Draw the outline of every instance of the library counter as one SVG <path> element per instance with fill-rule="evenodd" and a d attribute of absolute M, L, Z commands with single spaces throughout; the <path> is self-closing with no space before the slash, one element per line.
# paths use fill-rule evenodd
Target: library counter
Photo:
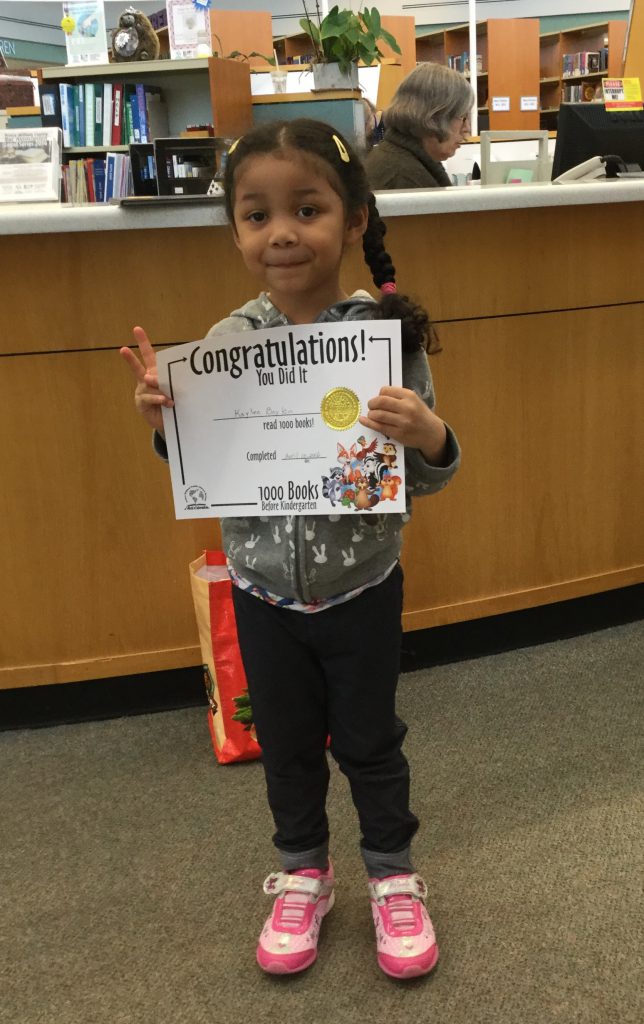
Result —
<path fill-rule="evenodd" d="M 545 183 L 517 186 L 472 186 L 424 190 L 420 189 L 378 193 L 378 206 L 383 216 L 390 217 L 456 213 L 488 212 L 505 210 L 638 202 L 644 201 L 644 180 L 616 180 L 564 185 Z M 0 235 L 60 232 L 103 231 L 221 226 L 228 223 L 222 201 L 209 201 L 184 203 L 180 200 L 173 207 L 172 200 L 165 200 L 161 203 L 142 201 L 140 205 L 120 206 L 116 204 L 75 206 L 53 203 L 0 205 Z"/>
<path fill-rule="evenodd" d="M 379 195 L 400 288 L 415 295 L 433 314 L 443 351 L 431 358 L 440 414 L 453 425 L 463 446 L 463 466 L 445 492 L 416 502 L 407 532 L 404 628 L 417 629 L 525 608 L 644 581 L 644 419 L 640 413 L 644 374 L 644 182 L 469 188 Z M 133 410 L 131 378 L 117 351 L 131 340 L 131 325 L 142 323 L 155 343 L 167 345 L 192 340 L 259 291 L 239 259 L 221 206 L 68 208 L 49 205 L 0 207 L 0 278 L 4 298 L 0 338 L 3 396 L 0 414 L 2 436 L 14 440 L 3 448 L 1 571 L 3 579 L 0 688 L 71 681 L 200 664 L 187 565 L 202 549 L 219 543 L 216 522 L 174 520 L 167 468 L 151 454 L 149 431 Z M 347 262 L 344 284 L 352 290 L 368 281 L 360 253 L 353 252 Z"/>

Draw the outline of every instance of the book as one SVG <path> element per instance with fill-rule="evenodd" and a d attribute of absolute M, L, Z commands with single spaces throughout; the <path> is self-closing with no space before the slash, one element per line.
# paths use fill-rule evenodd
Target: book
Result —
<path fill-rule="evenodd" d="M 69 147 L 73 145 L 73 122 L 74 118 L 73 97 L 73 90 L 71 85 L 67 83 L 60 83 L 58 87 L 60 100 L 63 138 L 64 146 Z"/>
<path fill-rule="evenodd" d="M 40 101 L 42 126 L 63 128 L 60 93 L 58 83 L 42 83 L 40 87 Z"/>
<path fill-rule="evenodd" d="M 8 129 L 0 130 L 0 202 L 43 201 L 60 201 L 62 130 L 58 128 L 38 128 Z"/>
<path fill-rule="evenodd" d="M 94 85 L 95 90 L 94 107 L 94 146 L 100 146 L 103 144 L 103 105 L 104 83 L 98 80 Z"/>
<path fill-rule="evenodd" d="M 137 83 L 135 86 L 137 109 L 139 126 L 139 138 L 134 142 L 149 143 L 147 112 L 147 107 L 146 90 L 143 83 Z"/>
<path fill-rule="evenodd" d="M 93 81 L 84 83 L 84 95 L 83 99 L 84 105 L 84 136 L 83 145 L 90 146 L 94 145 L 95 106 L 95 84 Z"/>
<path fill-rule="evenodd" d="M 75 83 L 72 87 L 73 119 L 72 142 L 72 146 L 79 147 L 82 145 L 81 122 L 81 96 L 85 96 L 82 84 Z M 84 119 L 83 121 L 83 130 L 84 128 Z"/>
<path fill-rule="evenodd" d="M 139 105 L 135 86 L 125 86 L 125 93 L 129 109 L 129 125 L 130 129 L 124 140 L 127 143 L 134 142 L 136 143 L 141 142 L 141 134 L 139 110 Z"/>
<path fill-rule="evenodd" d="M 94 163 L 94 183 L 96 202 L 105 202 L 105 160 L 101 159 L 97 159 Z"/>
<path fill-rule="evenodd" d="M 112 143 L 112 83 L 106 81 L 103 85 L 103 113 L 102 136 L 102 143 L 104 147 L 109 147 Z"/>
<path fill-rule="evenodd" d="M 112 122 L 111 145 L 120 145 L 122 140 L 123 118 L 124 109 L 123 98 L 123 83 L 113 83 L 113 105 Z"/>

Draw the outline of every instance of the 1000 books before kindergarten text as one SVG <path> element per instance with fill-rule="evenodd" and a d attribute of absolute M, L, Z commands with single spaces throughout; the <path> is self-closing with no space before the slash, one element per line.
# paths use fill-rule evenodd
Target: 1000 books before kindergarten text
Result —
<path fill-rule="evenodd" d="M 359 321 L 289 326 L 210 338 L 204 341 L 184 344 L 158 353 L 159 386 L 174 399 L 174 408 L 162 410 L 177 518 L 286 515 L 399 513 L 405 510 L 404 447 L 387 436 L 363 428 L 358 419 L 368 413 L 367 402 L 386 385 L 402 385 L 400 325 L 397 321 Z"/>

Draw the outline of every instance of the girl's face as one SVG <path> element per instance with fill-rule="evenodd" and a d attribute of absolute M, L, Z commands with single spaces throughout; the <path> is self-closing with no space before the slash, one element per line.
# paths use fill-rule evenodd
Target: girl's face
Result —
<path fill-rule="evenodd" d="M 341 261 L 345 248 L 363 235 L 367 221 L 367 206 L 347 218 L 341 198 L 311 161 L 295 151 L 285 155 L 259 154 L 247 158 L 236 173 L 233 212 L 235 241 L 249 270 L 262 281 L 274 304 L 295 323 L 312 322 L 321 310 L 345 297 L 339 282 Z"/>

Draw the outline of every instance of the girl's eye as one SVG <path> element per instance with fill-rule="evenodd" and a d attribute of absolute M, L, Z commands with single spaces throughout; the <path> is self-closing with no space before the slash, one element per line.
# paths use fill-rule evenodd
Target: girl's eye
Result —
<path fill-rule="evenodd" d="M 265 213 L 262 211 L 253 211 L 247 215 L 247 220 L 253 223 L 262 223 L 265 218 Z"/>
<path fill-rule="evenodd" d="M 314 206 L 301 206 L 298 212 L 302 219 L 311 219 L 317 214 L 317 210 Z"/>

